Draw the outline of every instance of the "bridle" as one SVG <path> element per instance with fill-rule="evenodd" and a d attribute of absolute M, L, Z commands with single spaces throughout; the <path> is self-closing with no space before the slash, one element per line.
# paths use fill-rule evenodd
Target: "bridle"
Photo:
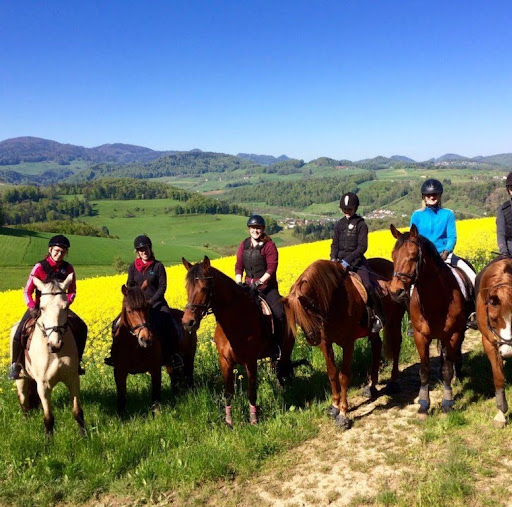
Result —
<path fill-rule="evenodd" d="M 203 318 L 209 314 L 213 313 L 213 282 L 212 284 L 213 276 L 207 276 L 205 277 L 195 277 L 194 280 L 204 280 L 208 281 L 208 294 L 206 299 L 204 303 L 188 303 L 184 308 L 190 310 L 198 315 L 199 319 Z"/>
<path fill-rule="evenodd" d="M 48 340 L 53 332 L 59 333 L 61 338 L 69 326 L 68 320 L 66 320 L 65 324 L 58 326 L 53 326 L 47 327 L 40 324 L 39 319 L 35 322 L 41 331 L 44 337 Z M 40 296 L 51 295 L 58 295 L 67 294 L 67 291 L 58 291 L 54 292 L 45 292 L 40 294 Z"/>
<path fill-rule="evenodd" d="M 486 300 L 486 316 L 488 329 L 491 331 L 495 338 L 495 343 L 498 345 L 512 345 L 512 338 L 508 340 L 503 339 L 496 331 L 492 326 L 490 321 L 488 304 L 490 304 L 490 300 L 489 295 Z M 508 283 L 502 283 L 496 285 L 492 287 L 494 289 L 500 287 L 507 287 L 512 288 L 512 284 Z"/>
<path fill-rule="evenodd" d="M 417 285 L 420 265 L 422 264 L 423 258 L 423 254 L 421 246 L 419 242 L 415 240 L 411 239 L 407 239 L 403 242 L 410 242 L 416 244 L 418 247 L 418 258 L 416 262 L 416 266 L 413 274 L 400 272 L 398 271 L 393 271 L 393 276 L 399 279 L 403 284 L 408 283 Z"/>
<path fill-rule="evenodd" d="M 151 332 L 151 328 L 149 324 L 145 321 L 140 324 L 133 326 L 128 325 L 126 315 L 123 317 L 124 323 L 130 333 L 130 334 L 139 339 L 140 334 L 143 329 L 146 329 Z M 123 308 L 123 312 L 127 312 L 127 308 Z"/>

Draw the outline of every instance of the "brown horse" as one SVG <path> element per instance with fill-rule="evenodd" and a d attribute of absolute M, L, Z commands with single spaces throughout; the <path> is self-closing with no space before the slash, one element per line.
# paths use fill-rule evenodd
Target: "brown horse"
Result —
<path fill-rule="evenodd" d="M 394 275 L 390 287 L 392 297 L 397 301 L 408 301 L 412 284 L 414 288 L 410 297 L 409 311 L 414 333 L 414 339 L 420 358 L 420 376 L 421 386 L 419 394 L 419 405 L 418 416 L 423 419 L 427 416 L 430 405 L 429 386 L 430 368 L 429 345 L 434 338 L 440 340 L 446 355 L 444 359 L 442 370 L 444 385 L 442 404 L 442 413 L 449 413 L 453 408 L 453 398 L 451 385 L 454 371 L 454 363 L 460 353 L 466 327 L 466 304 L 464 296 L 452 271 L 443 261 L 432 242 L 419 234 L 416 225 L 412 226 L 409 232 L 401 233 L 391 224 L 391 232 L 397 240 L 392 253 L 394 265 Z"/>
<path fill-rule="evenodd" d="M 505 380 L 503 368 L 503 359 L 512 358 L 512 258 L 503 258 L 494 261 L 484 268 L 478 278 L 477 313 L 477 319 L 478 327 L 482 335 L 483 346 L 491 364 L 496 396 L 496 403 L 498 411 L 494 419 L 494 426 L 503 428 L 506 422 L 505 413 L 509 410 L 504 390 Z"/>
<path fill-rule="evenodd" d="M 339 427 L 345 429 L 350 427 L 351 422 L 347 415 L 348 409 L 347 392 L 350 379 L 350 368 L 353 356 L 355 341 L 359 337 L 370 336 L 372 351 L 371 380 L 367 393 L 376 394 L 376 389 L 382 344 L 378 333 L 370 333 L 365 302 L 353 279 L 340 263 L 324 260 L 319 260 L 312 263 L 301 275 L 293 285 L 288 296 L 283 300 L 290 330 L 295 334 L 297 325 L 301 327 L 309 344 L 319 346 L 324 356 L 332 392 L 332 405 L 329 409 L 329 415 L 333 417 Z M 401 340 L 401 322 L 405 309 L 404 305 L 392 301 L 387 290 L 387 285 L 392 275 L 392 263 L 383 259 L 369 259 L 369 268 L 381 276 L 380 286 L 383 293 L 382 303 L 386 316 L 386 324 L 384 328 L 385 352 L 387 357 L 393 356 L 393 372 L 390 390 L 397 387 L 398 363 Z M 333 348 L 334 343 L 344 348 L 340 374 L 335 362 Z"/>
<path fill-rule="evenodd" d="M 161 397 L 161 370 L 164 360 L 160 338 L 152 330 L 150 319 L 150 307 L 142 289 L 137 286 L 128 287 L 123 284 L 122 291 L 124 296 L 123 300 L 120 324 L 115 334 L 112 349 L 112 359 L 114 363 L 114 374 L 117 390 L 117 407 L 119 415 L 124 413 L 126 404 L 126 383 L 128 374 L 150 373 L 152 382 L 152 400 L 154 409 L 158 409 Z M 197 345 L 197 337 L 194 331 L 188 332 L 184 331 L 178 350 L 184 361 L 184 373 L 187 385 L 191 386 L 193 382 L 194 359 Z M 184 312 L 172 309 L 172 312 L 176 322 L 180 322 Z M 166 366 L 167 371 L 172 380 L 174 376 L 173 368 Z"/>
<path fill-rule="evenodd" d="M 250 406 L 250 424 L 258 423 L 257 392 L 257 361 L 262 358 L 270 357 L 275 350 L 269 326 L 264 320 L 259 306 L 251 296 L 230 278 L 210 265 L 210 259 L 205 256 L 203 261 L 193 265 L 182 258 L 183 263 L 188 272 L 186 276 L 186 289 L 189 296 L 182 322 L 185 328 L 190 331 L 197 330 L 203 317 L 212 311 L 215 316 L 217 323 L 214 336 L 219 358 L 219 363 L 224 383 L 226 407 L 225 421 L 229 426 L 233 425 L 231 403 L 234 392 L 234 364 L 243 365 L 246 369 L 248 384 L 248 395 Z M 294 343 L 293 335 L 287 333 L 281 346 L 281 356 L 277 363 L 278 378 L 282 381 L 284 376 L 290 374 L 293 366 L 290 359 Z"/>

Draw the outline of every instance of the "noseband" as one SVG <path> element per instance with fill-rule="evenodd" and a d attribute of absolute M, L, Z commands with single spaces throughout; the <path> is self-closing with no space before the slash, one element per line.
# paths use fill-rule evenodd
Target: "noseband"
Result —
<path fill-rule="evenodd" d="M 47 327 L 40 324 L 39 319 L 35 322 L 41 331 L 44 337 L 48 340 L 52 333 L 55 332 L 59 333 L 61 337 L 69 326 L 68 320 L 64 325 L 58 326 L 53 326 Z M 51 295 L 58 295 L 67 294 L 67 291 L 58 291 L 54 292 L 49 292 L 41 293 L 40 296 Z"/>
<path fill-rule="evenodd" d="M 148 323 L 144 322 L 134 327 L 129 327 L 129 332 L 138 339 L 139 339 L 140 332 L 144 329 L 148 329 L 148 331 L 152 331 Z"/>
<path fill-rule="evenodd" d="M 416 244 L 418 247 L 418 259 L 416 262 L 416 266 L 413 274 L 400 272 L 398 271 L 393 271 L 393 277 L 395 277 L 403 283 L 417 284 L 418 277 L 419 271 L 419 267 L 423 259 L 423 255 L 421 245 L 416 241 L 411 239 L 407 239 L 403 242 L 410 242 Z"/>
<path fill-rule="evenodd" d="M 212 284 L 213 276 L 201 277 L 203 278 L 197 277 L 193 280 L 208 280 L 208 295 L 204 303 L 189 303 L 184 308 L 190 310 L 198 315 L 200 320 L 209 314 L 213 313 L 213 309 L 212 305 L 213 301 L 213 282 Z"/>

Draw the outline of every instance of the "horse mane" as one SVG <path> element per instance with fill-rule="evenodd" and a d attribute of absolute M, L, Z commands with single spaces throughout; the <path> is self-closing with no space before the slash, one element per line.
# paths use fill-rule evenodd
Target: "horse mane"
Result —
<path fill-rule="evenodd" d="M 438 269 L 443 270 L 448 268 L 444 261 L 442 259 L 434 244 L 428 239 L 422 235 L 418 235 L 417 240 L 410 238 L 410 230 L 400 235 L 397 240 L 393 249 L 393 253 L 401 247 L 407 241 L 417 241 L 426 257 L 432 258 L 432 260 L 438 268 Z"/>
<path fill-rule="evenodd" d="M 208 268 L 208 273 L 206 276 L 203 262 L 198 262 L 192 266 L 186 275 L 186 287 L 187 291 L 195 287 L 198 280 L 204 279 L 210 276 L 214 276 L 221 279 L 222 281 L 226 281 L 230 283 L 238 289 L 242 290 L 236 283 L 234 280 L 219 270 L 210 265 Z M 245 291 L 242 292 L 245 294 Z"/>
<path fill-rule="evenodd" d="M 485 269 L 480 282 L 480 291 L 482 291 L 484 295 L 484 301 L 488 298 L 490 293 L 493 292 L 497 295 L 502 303 L 508 307 L 512 307 L 512 259 L 503 259 L 503 260 L 492 263 Z"/>
<path fill-rule="evenodd" d="M 284 298 L 287 316 L 293 332 L 295 332 L 295 323 L 301 327 L 306 335 L 313 332 L 317 331 L 322 324 L 323 319 L 328 315 L 332 303 L 334 292 L 342 286 L 347 273 L 339 263 L 323 260 L 318 260 L 309 265 L 293 285 L 288 296 Z M 295 318 L 291 319 L 292 313 Z M 291 314 L 288 309 L 292 310 Z"/>
<path fill-rule="evenodd" d="M 142 289 L 137 285 L 133 285 L 131 286 L 127 286 L 127 293 L 123 299 L 123 313 L 127 306 L 134 310 L 143 310 L 147 309 L 148 303 L 145 295 Z"/>

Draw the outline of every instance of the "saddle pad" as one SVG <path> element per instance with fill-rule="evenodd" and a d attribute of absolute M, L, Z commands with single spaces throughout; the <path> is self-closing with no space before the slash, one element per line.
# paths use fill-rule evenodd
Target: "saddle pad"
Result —
<path fill-rule="evenodd" d="M 267 316 L 271 316 L 272 314 L 271 308 L 270 307 L 263 297 L 259 296 L 258 297 L 261 308 L 262 314 Z"/>
<path fill-rule="evenodd" d="M 465 281 L 461 273 L 455 266 L 449 265 L 448 265 L 452 271 L 453 275 L 454 275 L 456 280 L 463 295 L 465 300 L 469 300 L 469 296 L 467 287 L 466 286 Z"/>
<path fill-rule="evenodd" d="M 350 276 L 352 277 L 352 281 L 354 284 L 365 304 L 367 303 L 368 297 L 367 292 L 361 280 L 360 276 L 355 273 L 351 271 L 349 271 Z"/>

